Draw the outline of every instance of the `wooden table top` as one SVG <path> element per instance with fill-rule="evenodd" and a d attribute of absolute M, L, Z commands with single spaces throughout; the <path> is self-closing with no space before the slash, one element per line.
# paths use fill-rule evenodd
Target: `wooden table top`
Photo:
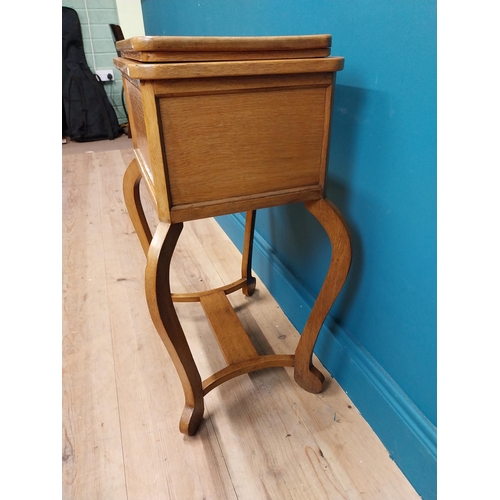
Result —
<path fill-rule="evenodd" d="M 257 59 L 308 58 L 327 57 L 330 53 L 331 35 L 319 35 L 279 36 L 249 37 L 202 37 L 180 36 L 139 36 L 116 42 L 116 47 L 123 57 L 146 62 L 196 61 L 228 61 Z"/>

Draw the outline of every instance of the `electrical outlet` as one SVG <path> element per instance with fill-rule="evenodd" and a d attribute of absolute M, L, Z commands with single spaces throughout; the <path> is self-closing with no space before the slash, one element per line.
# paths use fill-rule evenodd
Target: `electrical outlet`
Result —
<path fill-rule="evenodd" d="M 95 71 L 96 77 L 98 76 L 102 82 L 105 82 L 114 81 L 114 74 L 113 69 L 100 69 Z"/>

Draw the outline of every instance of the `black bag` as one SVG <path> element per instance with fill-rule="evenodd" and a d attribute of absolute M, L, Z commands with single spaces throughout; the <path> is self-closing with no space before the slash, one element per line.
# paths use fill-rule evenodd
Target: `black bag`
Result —
<path fill-rule="evenodd" d="M 110 102 L 102 83 L 98 81 L 88 66 L 85 56 L 80 22 L 77 12 L 73 9 L 66 7 L 62 7 L 62 41 L 63 109 L 66 120 L 66 135 L 78 142 L 91 141 L 105 139 L 113 139 L 119 136 L 121 131 L 115 111 Z"/>

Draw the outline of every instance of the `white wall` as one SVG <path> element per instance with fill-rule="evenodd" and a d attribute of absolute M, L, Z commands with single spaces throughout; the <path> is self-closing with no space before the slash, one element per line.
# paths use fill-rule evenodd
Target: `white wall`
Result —
<path fill-rule="evenodd" d="M 116 5 L 118 14 L 119 24 L 121 27 L 125 38 L 130 38 L 136 36 L 142 36 L 145 34 L 144 27 L 141 4 L 141 0 L 116 0 Z"/>

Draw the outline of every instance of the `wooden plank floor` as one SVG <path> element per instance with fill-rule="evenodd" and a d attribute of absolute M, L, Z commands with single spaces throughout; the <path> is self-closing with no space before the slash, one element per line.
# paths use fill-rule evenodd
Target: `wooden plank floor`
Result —
<path fill-rule="evenodd" d="M 294 384 L 292 368 L 267 369 L 230 380 L 207 395 L 205 419 L 195 437 L 184 436 L 177 429 L 184 402 L 180 382 L 149 317 L 144 291 L 145 257 L 125 210 L 121 189 L 122 175 L 134 152 L 129 150 L 63 155 L 63 386 L 62 475 L 64 500 L 156 500 L 289 499 L 410 500 L 420 498 L 391 459 L 388 453 L 335 380 L 316 362 L 327 378 L 325 389 L 319 396 L 307 393 Z M 180 293 L 216 287 L 240 277 L 240 254 L 213 219 L 186 223 L 172 262 L 172 290 Z M 256 293 L 248 299 L 240 292 L 231 295 L 231 302 L 259 353 L 292 354 L 299 336 L 259 279 Z M 199 303 L 179 303 L 175 306 L 203 378 L 224 366 L 224 361 Z"/>

